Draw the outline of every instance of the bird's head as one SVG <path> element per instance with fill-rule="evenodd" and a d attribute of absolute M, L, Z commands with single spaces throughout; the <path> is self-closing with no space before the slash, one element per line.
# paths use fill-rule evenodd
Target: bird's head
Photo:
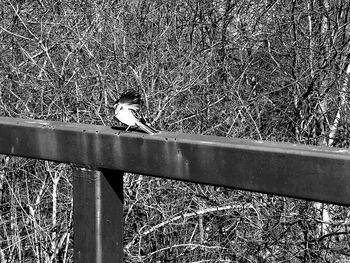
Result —
<path fill-rule="evenodd" d="M 115 111 L 115 115 L 119 115 L 118 114 L 123 108 L 123 104 L 117 103 L 116 102 L 113 106 L 113 107 Z"/>
<path fill-rule="evenodd" d="M 136 111 L 139 109 L 141 101 L 141 96 L 136 91 L 130 90 L 132 91 L 127 91 L 123 93 L 113 106 L 115 110 L 115 115 L 117 115 L 119 114 L 121 110 L 129 110 Z"/>

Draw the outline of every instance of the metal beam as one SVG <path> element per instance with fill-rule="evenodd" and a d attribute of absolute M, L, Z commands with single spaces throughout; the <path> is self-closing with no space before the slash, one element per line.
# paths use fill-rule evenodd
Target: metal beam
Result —
<path fill-rule="evenodd" d="M 323 147 L 309 146 L 209 136 L 205 136 L 164 132 L 152 136 L 137 132 L 131 132 L 125 133 L 120 130 L 104 126 L 4 118 L 0 118 L 0 153 L 64 162 L 74 163 L 94 169 L 102 168 L 143 174 L 187 181 L 274 194 L 346 205 L 350 205 L 350 150 Z"/>
<path fill-rule="evenodd" d="M 79 263 L 123 262 L 123 172 L 107 170 L 99 171 L 76 167 L 74 167 L 73 172 L 74 232 L 74 262 Z"/>

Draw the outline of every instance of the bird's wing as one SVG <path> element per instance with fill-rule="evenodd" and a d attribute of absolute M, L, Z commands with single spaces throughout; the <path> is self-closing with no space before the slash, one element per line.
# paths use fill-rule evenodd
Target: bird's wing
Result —
<path fill-rule="evenodd" d="M 132 113 L 137 120 L 135 121 L 136 125 L 149 134 L 154 134 L 159 132 L 159 131 L 152 127 L 150 125 L 143 117 L 143 116 L 139 114 L 136 110 L 131 110 Z"/>
<path fill-rule="evenodd" d="M 137 109 L 129 108 L 129 109 L 132 113 L 135 118 L 140 119 L 142 118 L 141 114 L 139 112 L 137 107 Z"/>
<path fill-rule="evenodd" d="M 140 121 L 136 121 L 136 125 L 140 128 L 147 133 L 151 135 L 158 133 L 159 131 L 157 130 L 145 123 L 143 123 Z"/>

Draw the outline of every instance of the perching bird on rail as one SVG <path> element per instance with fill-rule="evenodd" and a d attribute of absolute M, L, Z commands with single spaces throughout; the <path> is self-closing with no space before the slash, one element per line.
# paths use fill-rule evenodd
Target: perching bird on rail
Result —
<path fill-rule="evenodd" d="M 135 91 L 131 90 L 123 93 L 121 95 L 114 106 L 115 110 L 115 116 L 119 121 L 128 126 L 126 131 L 131 127 L 138 127 L 147 133 L 152 135 L 153 134 L 158 133 L 158 131 L 146 124 L 146 122 L 138 112 L 140 108 L 141 100 L 141 95 Z"/>

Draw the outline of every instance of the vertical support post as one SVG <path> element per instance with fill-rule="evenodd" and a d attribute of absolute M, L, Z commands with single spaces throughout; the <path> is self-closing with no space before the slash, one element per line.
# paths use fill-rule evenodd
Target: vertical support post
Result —
<path fill-rule="evenodd" d="M 74 226 L 74 262 L 79 263 L 103 263 L 114 262 L 118 263 L 123 262 L 123 172 L 119 171 L 105 170 L 100 171 L 83 168 L 75 167 L 73 171 L 73 204 Z"/>

